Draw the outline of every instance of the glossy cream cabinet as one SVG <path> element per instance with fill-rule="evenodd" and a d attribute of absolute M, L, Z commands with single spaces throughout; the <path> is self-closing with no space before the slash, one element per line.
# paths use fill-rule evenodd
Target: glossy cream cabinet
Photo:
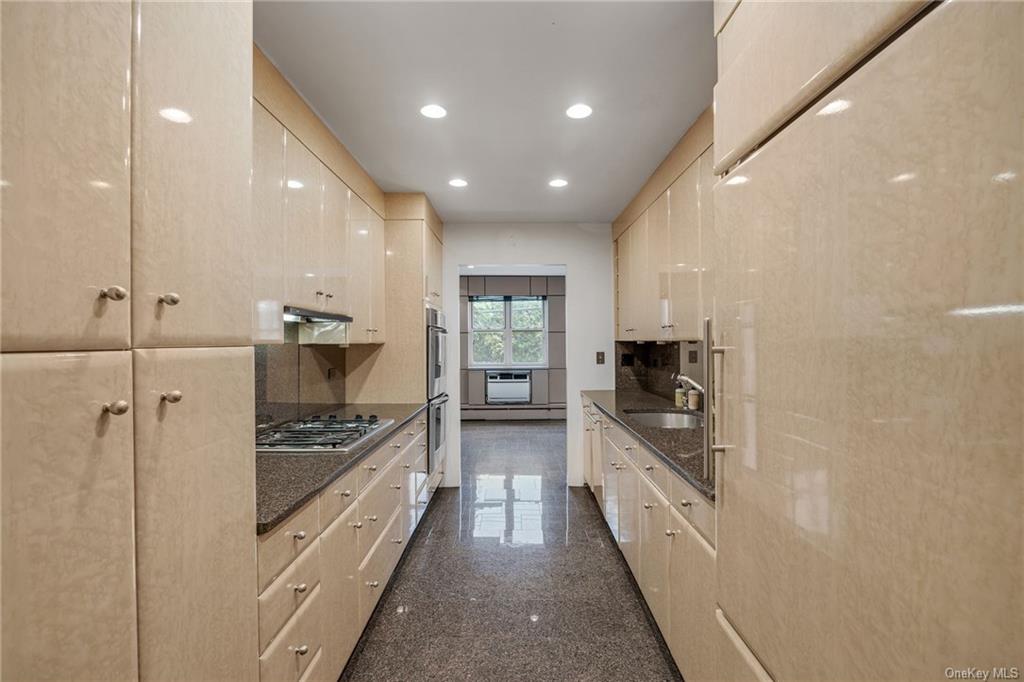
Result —
<path fill-rule="evenodd" d="M 3 506 L 2 678 L 12 680 L 65 680 L 76 679 L 137 680 L 139 663 L 136 622 L 132 383 L 132 359 L 130 351 L 76 353 L 7 353 L 0 357 L 0 380 L 2 384 L 2 434 Z"/>
<path fill-rule="evenodd" d="M 323 200 L 322 176 L 329 172 L 307 148 L 291 134 L 286 133 L 285 152 L 285 177 L 284 234 L 286 270 L 284 299 L 286 304 L 309 310 L 319 311 L 324 307 L 325 295 L 323 269 L 324 254 L 321 212 Z"/>
<path fill-rule="evenodd" d="M 285 153 L 287 134 L 283 125 L 261 105 L 253 101 L 253 154 L 252 189 L 253 208 L 252 212 L 253 236 L 253 343 L 284 343 L 283 309 L 285 298 L 286 255 L 285 206 L 286 158 Z"/>
<path fill-rule="evenodd" d="M 933 679 L 949 666 L 1003 666 L 1019 659 L 1024 638 L 1024 469 L 1023 318 L 1024 206 L 1021 123 L 1024 98 L 1024 6 L 1018 3 L 973 3 L 956 0 L 936 6 L 722 180 L 715 188 L 716 228 L 726 254 L 718 273 L 720 345 L 731 346 L 719 367 L 721 443 L 734 446 L 721 458 L 718 516 L 718 600 L 724 614 L 774 679 Z"/>
<path fill-rule="evenodd" d="M 134 373 L 135 466 L 140 680 L 192 679 L 251 680 L 257 675 L 253 653 L 257 647 L 255 539 L 252 532 L 255 510 L 254 396 L 253 348 L 231 348 L 146 349 L 133 351 Z"/>
<path fill-rule="evenodd" d="M 590 445 L 592 457 L 597 452 L 602 464 L 592 470 L 589 484 L 596 497 L 612 536 L 619 548 L 684 678 L 692 682 L 737 679 L 720 673 L 720 658 L 728 662 L 756 660 L 746 648 L 739 650 L 734 643 L 719 636 L 716 618 L 716 552 L 698 530 L 699 521 L 689 516 L 696 501 L 690 496 L 685 507 L 673 508 L 677 495 L 668 491 L 679 487 L 694 490 L 674 473 L 666 470 L 660 460 L 617 423 L 598 410 L 587 398 L 583 396 L 583 410 L 597 416 L 597 426 L 585 417 L 581 438 L 594 440 Z M 601 481 L 596 483 L 596 469 L 601 469 Z M 719 649 L 727 643 L 730 647 L 723 652 Z"/>
<path fill-rule="evenodd" d="M 351 313 L 353 320 L 350 330 L 350 343 L 369 344 L 383 343 L 386 335 L 386 288 L 385 222 L 360 198 L 352 194 L 350 217 Z"/>
<path fill-rule="evenodd" d="M 248 2 L 173 3 L 143 1 L 132 4 L 135 13 L 132 68 L 132 227 L 131 238 L 133 347 L 226 346 L 251 344 L 252 308 L 251 190 L 252 144 L 252 5 Z"/>
<path fill-rule="evenodd" d="M 752 0 L 738 3 L 718 37 L 719 78 L 714 91 L 715 104 L 714 137 L 717 151 L 714 162 L 716 173 L 723 173 L 820 94 L 887 38 L 926 4 L 923 0 L 892 0 L 885 2 L 770 2 Z"/>
<path fill-rule="evenodd" d="M 130 348 L 132 298 L 129 149 L 131 145 L 130 88 L 132 4 L 128 3 L 61 3 L 11 2 L 2 5 L 2 171 L 2 296 L 0 344 L 4 351 L 123 349 Z"/>
<path fill-rule="evenodd" d="M 714 178 L 711 171 L 713 148 L 707 148 L 617 239 L 616 273 L 617 339 L 645 341 L 699 339 L 703 336 L 702 315 L 713 299 L 713 287 L 705 293 L 703 289 L 705 274 L 713 269 L 713 211 L 712 188 Z M 709 248 L 705 249 L 702 241 L 706 233 L 709 238 Z"/>

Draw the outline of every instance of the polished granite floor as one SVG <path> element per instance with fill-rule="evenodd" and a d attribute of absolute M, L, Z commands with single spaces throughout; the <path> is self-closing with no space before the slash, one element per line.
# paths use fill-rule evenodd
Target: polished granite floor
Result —
<path fill-rule="evenodd" d="M 640 680 L 647 681 L 680 679 L 589 491 L 566 487 L 564 422 L 501 423 L 467 422 L 462 427 L 462 488 L 439 491 L 380 602 L 344 674 L 342 680 Z"/>

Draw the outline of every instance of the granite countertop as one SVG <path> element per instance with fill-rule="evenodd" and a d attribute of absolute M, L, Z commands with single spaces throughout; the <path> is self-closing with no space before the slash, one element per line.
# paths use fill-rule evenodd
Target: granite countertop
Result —
<path fill-rule="evenodd" d="M 645 426 L 633 419 L 630 410 L 652 410 L 692 414 L 703 416 L 701 412 L 676 407 L 673 401 L 654 394 L 638 390 L 582 390 L 583 395 L 593 401 L 596 407 L 613 419 L 639 439 L 646 447 L 660 457 L 674 471 L 711 501 L 715 499 L 714 483 L 703 477 L 704 426 L 691 429 L 674 429 Z"/>
<path fill-rule="evenodd" d="M 338 478 L 354 466 L 381 443 L 426 409 L 426 404 L 408 403 L 384 404 L 356 403 L 358 404 L 305 406 L 311 408 L 303 414 L 337 415 L 338 419 L 352 419 L 358 414 L 365 417 L 375 413 L 381 420 L 394 419 L 393 424 L 380 430 L 350 452 L 342 453 L 331 451 L 292 454 L 269 452 L 256 452 L 256 488 L 257 534 L 261 535 L 271 530 Z"/>

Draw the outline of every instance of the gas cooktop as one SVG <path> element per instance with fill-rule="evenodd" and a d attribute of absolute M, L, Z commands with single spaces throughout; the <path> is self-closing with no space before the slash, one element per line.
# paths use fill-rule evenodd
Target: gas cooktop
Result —
<path fill-rule="evenodd" d="M 272 452 L 322 452 L 326 450 L 341 453 L 347 452 L 382 429 L 394 423 L 393 419 L 379 420 L 375 414 L 364 419 L 358 414 L 355 419 L 339 419 L 333 414 L 325 417 L 315 416 L 306 419 L 288 422 L 270 428 L 257 434 L 256 439 L 256 450 Z"/>

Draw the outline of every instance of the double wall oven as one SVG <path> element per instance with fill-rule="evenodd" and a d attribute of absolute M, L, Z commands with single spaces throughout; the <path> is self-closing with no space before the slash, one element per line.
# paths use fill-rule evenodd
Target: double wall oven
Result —
<path fill-rule="evenodd" d="M 448 396 L 446 388 L 447 358 L 447 334 L 445 314 L 441 311 L 428 306 L 426 313 L 428 429 L 428 439 L 429 445 L 428 466 L 429 474 L 433 475 L 444 453 L 446 433 L 448 426 Z"/>

